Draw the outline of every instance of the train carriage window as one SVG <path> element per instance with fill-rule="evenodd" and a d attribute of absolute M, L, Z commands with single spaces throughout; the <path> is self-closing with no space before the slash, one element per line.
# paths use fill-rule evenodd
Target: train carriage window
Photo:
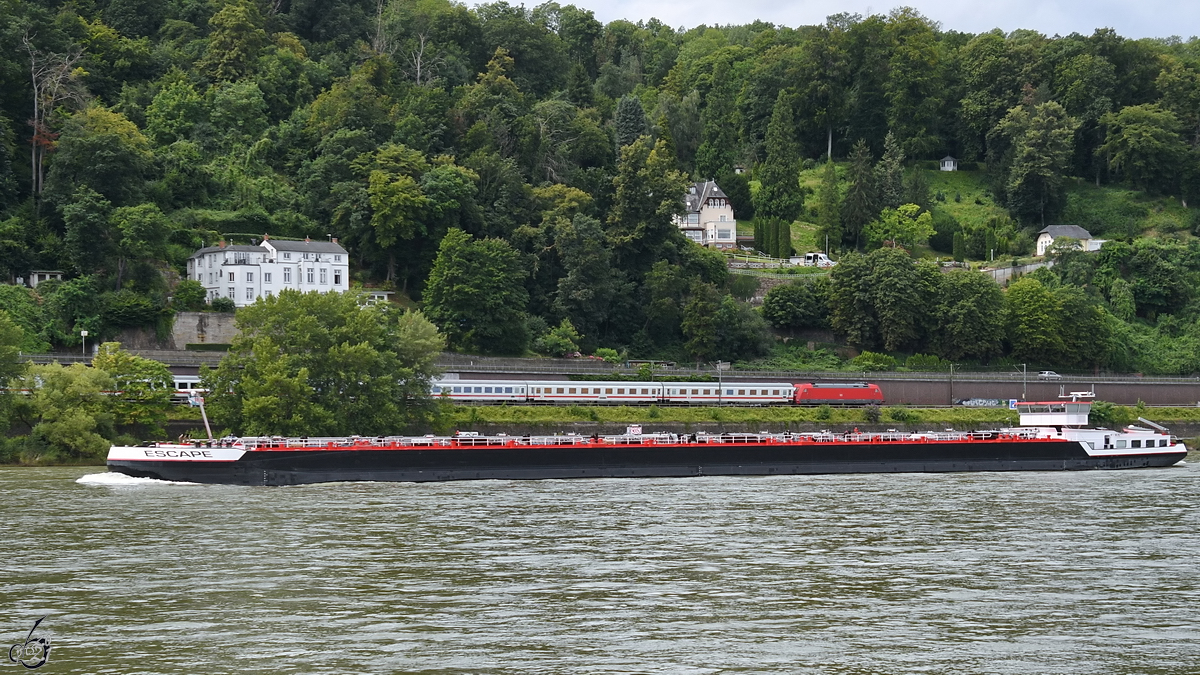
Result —
<path fill-rule="evenodd" d="M 733 395 L 734 391 L 731 389 L 725 391 L 725 395 Z"/>
<path fill-rule="evenodd" d="M 650 393 L 648 389 L 642 389 L 642 394 L 645 395 L 649 395 Z"/>
<path fill-rule="evenodd" d="M 557 393 L 559 394 L 563 394 L 564 392 L 564 388 L 560 387 L 557 388 Z"/>
<path fill-rule="evenodd" d="M 617 393 L 618 395 L 622 395 L 625 394 L 625 389 L 623 388 L 618 388 Z"/>
<path fill-rule="evenodd" d="M 483 393 L 483 389 L 481 386 L 478 386 L 474 387 L 474 393 Z"/>
<path fill-rule="evenodd" d="M 489 386 L 484 388 L 484 393 L 493 393 L 493 388 Z"/>
<path fill-rule="evenodd" d="M 568 394 L 576 394 L 576 388 L 569 388 Z"/>
<path fill-rule="evenodd" d="M 453 393 L 461 393 L 461 388 L 460 386 L 457 386 L 453 387 Z"/>
<path fill-rule="evenodd" d="M 523 387 L 518 387 L 517 389 L 517 393 L 520 394 L 524 394 L 525 392 L 525 388 Z"/>
<path fill-rule="evenodd" d="M 509 394 L 513 393 L 513 387 L 505 387 L 504 389 L 504 393 Z"/>
<path fill-rule="evenodd" d="M 780 390 L 772 390 L 772 395 L 777 396 L 780 394 Z"/>
<path fill-rule="evenodd" d="M 611 388 L 605 388 L 605 394 L 611 394 L 613 393 L 613 389 Z"/>
<path fill-rule="evenodd" d="M 738 395 L 740 396 L 744 396 L 746 390 L 738 390 Z"/>
<path fill-rule="evenodd" d="M 699 390 L 697 389 L 692 389 L 692 395 L 699 395 Z"/>
<path fill-rule="evenodd" d="M 708 389 L 704 389 L 703 391 L 703 395 L 710 395 L 710 390 Z"/>
<path fill-rule="evenodd" d="M 534 393 L 537 394 L 542 394 L 543 392 L 542 388 L 538 387 L 537 389 L 536 387 Z"/>

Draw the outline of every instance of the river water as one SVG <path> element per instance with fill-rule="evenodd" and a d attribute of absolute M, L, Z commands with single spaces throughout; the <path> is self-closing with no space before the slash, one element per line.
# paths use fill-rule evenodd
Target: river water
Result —
<path fill-rule="evenodd" d="M 1105 472 L 460 482 L 433 484 L 330 484 L 282 489 L 170 484 L 100 473 L 100 468 L 0 468 L 0 520 L 7 534 L 0 567 L 0 634 L 7 645 L 24 641 L 33 620 L 48 615 L 35 634 L 52 639 L 50 662 L 37 673 L 526 673 L 1099 674 L 1200 674 L 1200 459 L 1171 469 Z"/>

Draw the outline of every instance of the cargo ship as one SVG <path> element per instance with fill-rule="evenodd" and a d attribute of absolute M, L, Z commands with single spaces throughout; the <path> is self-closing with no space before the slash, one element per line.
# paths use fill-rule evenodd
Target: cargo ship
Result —
<path fill-rule="evenodd" d="M 1015 403 L 1020 416 L 1020 427 L 981 431 L 881 432 L 696 433 L 688 434 L 646 432 L 634 425 L 621 434 L 588 436 L 573 434 L 542 436 L 481 435 L 464 431 L 451 436 L 249 437 L 111 447 L 107 462 L 109 470 L 139 477 L 198 483 L 277 486 L 346 481 L 382 481 L 413 482 L 497 479 L 537 479 L 775 475 L 854 473 L 1088 470 L 1172 467 L 1186 457 L 1187 447 L 1164 428 L 1149 421 L 1115 430 L 1087 427 L 1091 402 L 1074 393 L 1067 401 Z"/>

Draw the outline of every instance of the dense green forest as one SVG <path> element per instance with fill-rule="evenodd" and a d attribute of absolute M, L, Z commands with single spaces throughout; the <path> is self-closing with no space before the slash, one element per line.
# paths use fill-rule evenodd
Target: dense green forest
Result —
<path fill-rule="evenodd" d="M 0 273 L 11 280 L 34 269 L 63 271 L 66 279 L 30 289 L 0 286 L 0 306 L 20 329 L 20 349 L 78 346 L 82 329 L 101 341 L 128 327 L 167 328 L 175 311 L 203 307 L 203 292 L 180 279 L 187 257 L 202 245 L 262 237 L 338 237 L 352 254 L 356 281 L 395 289 L 435 323 L 453 349 L 475 352 L 560 354 L 608 347 L 634 356 L 697 360 L 811 357 L 778 351 L 770 332 L 825 327 L 857 349 L 960 361 L 1012 360 L 1052 366 L 1188 374 L 1200 370 L 1200 257 L 1194 203 L 1200 191 L 1200 41 L 1122 39 L 1113 30 L 1049 37 L 1031 30 L 973 35 L 945 29 L 908 8 L 871 16 L 839 14 L 816 26 L 749 25 L 674 29 L 654 20 L 599 23 L 589 11 L 550 2 L 531 9 L 498 1 L 471 8 L 443 0 L 82 0 L 71 2 L 0 0 Z M 715 178 L 772 254 L 790 253 L 793 222 L 810 223 L 842 262 L 829 277 L 772 290 L 762 311 L 749 307 L 745 280 L 728 272 L 722 254 L 692 244 L 671 224 L 688 181 Z M 974 259 L 1028 255 L 1041 226 L 1080 224 L 1111 242 L 1098 254 L 1056 249 L 1057 265 L 1003 289 L 976 271 L 941 272 L 921 255 Z M 948 153 L 983 186 L 996 214 L 982 220 L 956 217 L 963 195 L 932 188 L 931 163 Z"/>

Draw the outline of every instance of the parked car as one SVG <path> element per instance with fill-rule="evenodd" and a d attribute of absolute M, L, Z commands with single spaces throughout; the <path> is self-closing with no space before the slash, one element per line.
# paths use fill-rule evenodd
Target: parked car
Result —
<path fill-rule="evenodd" d="M 827 254 L 816 252 L 818 253 L 806 253 L 802 256 L 791 256 L 790 263 L 794 265 L 811 266 L 825 268 L 834 267 L 837 263 L 828 258 Z"/>
<path fill-rule="evenodd" d="M 1038 380 L 1061 380 L 1062 376 L 1054 371 L 1040 371 L 1038 375 Z"/>

